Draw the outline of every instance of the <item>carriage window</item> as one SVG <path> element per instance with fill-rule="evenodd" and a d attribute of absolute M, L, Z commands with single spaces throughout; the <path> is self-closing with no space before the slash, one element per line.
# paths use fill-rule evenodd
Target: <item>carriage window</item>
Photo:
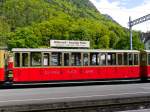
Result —
<path fill-rule="evenodd" d="M 51 54 L 51 65 L 54 66 L 61 66 L 62 64 L 62 53 L 54 52 Z"/>
<path fill-rule="evenodd" d="M 22 53 L 22 66 L 25 67 L 29 66 L 29 57 L 28 53 Z"/>
<path fill-rule="evenodd" d="M 144 53 L 142 53 L 140 57 L 140 62 L 141 60 L 140 64 L 143 65 L 147 65 L 147 55 Z M 149 56 L 149 55 L 148 54 L 148 56 Z"/>
<path fill-rule="evenodd" d="M 49 53 L 44 53 L 43 56 L 43 65 L 45 66 L 49 66 Z"/>
<path fill-rule="evenodd" d="M 41 66 L 41 56 L 42 58 L 41 52 L 32 52 L 31 55 L 31 66 Z"/>
<path fill-rule="evenodd" d="M 123 64 L 123 60 L 121 59 L 123 59 L 123 55 L 122 54 L 118 54 L 118 65 L 122 65 Z"/>
<path fill-rule="evenodd" d="M 98 54 L 96 53 L 91 53 L 90 56 L 90 65 L 98 65 Z"/>
<path fill-rule="evenodd" d="M 20 53 L 15 53 L 15 67 L 20 67 Z"/>
<path fill-rule="evenodd" d="M 134 65 L 138 65 L 138 54 L 134 54 Z"/>
<path fill-rule="evenodd" d="M 106 65 L 106 54 L 101 54 L 100 57 L 101 61 L 100 59 L 100 65 Z"/>
<path fill-rule="evenodd" d="M 64 66 L 69 66 L 69 53 L 64 53 Z"/>
<path fill-rule="evenodd" d="M 129 56 L 129 65 L 133 65 L 133 54 L 130 53 Z"/>
<path fill-rule="evenodd" d="M 71 59 L 72 64 L 70 65 L 75 66 L 81 66 L 81 53 L 73 53 L 72 52 Z"/>
<path fill-rule="evenodd" d="M 128 54 L 126 53 L 124 53 L 124 65 L 128 65 Z"/>
<path fill-rule="evenodd" d="M 116 65 L 116 54 L 114 53 L 108 53 L 107 57 L 108 63 L 108 65 Z"/>
<path fill-rule="evenodd" d="M 148 54 L 148 63 L 150 66 L 150 54 Z"/>
<path fill-rule="evenodd" d="M 83 64 L 84 66 L 88 66 L 88 54 L 83 54 Z"/>

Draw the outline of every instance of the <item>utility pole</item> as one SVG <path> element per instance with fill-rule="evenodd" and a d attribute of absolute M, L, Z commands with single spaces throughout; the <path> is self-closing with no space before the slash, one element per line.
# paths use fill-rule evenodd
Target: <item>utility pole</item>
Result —
<path fill-rule="evenodd" d="M 130 50 L 134 49 L 133 48 L 132 41 L 132 26 L 142 23 L 146 21 L 150 20 L 150 14 L 148 14 L 144 16 L 139 18 L 132 21 L 130 16 L 129 19 L 129 23 L 130 37 Z"/>
<path fill-rule="evenodd" d="M 129 17 L 129 24 L 130 36 L 130 50 L 133 50 L 132 37 L 132 28 L 131 21 L 131 17 Z"/>

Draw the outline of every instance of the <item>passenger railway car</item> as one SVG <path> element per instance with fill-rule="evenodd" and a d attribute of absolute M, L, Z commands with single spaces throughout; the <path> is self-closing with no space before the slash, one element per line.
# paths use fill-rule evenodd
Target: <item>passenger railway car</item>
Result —
<path fill-rule="evenodd" d="M 147 80 L 150 76 L 150 51 L 146 50 L 145 51 L 129 50 L 111 50 L 89 49 L 71 49 L 37 48 L 14 48 L 9 52 L 6 50 L 0 49 L 0 82 L 3 83 L 9 82 L 13 84 L 14 83 L 28 83 L 51 82 L 61 82 L 88 81 L 114 80 L 127 79 L 136 79 Z"/>
<path fill-rule="evenodd" d="M 140 58 L 141 62 L 140 66 L 141 64 L 141 69 L 140 69 L 141 71 L 141 75 L 144 80 L 148 80 L 146 79 L 150 78 L 150 50 L 143 50 L 145 51 L 141 51 L 141 60 Z"/>
<path fill-rule="evenodd" d="M 140 52 L 136 50 L 107 50 L 79 49 L 41 49 L 43 48 L 37 49 L 28 49 L 16 48 L 12 50 L 14 58 L 14 64 L 12 70 L 12 79 L 13 83 L 35 82 L 45 82 L 66 81 L 85 81 L 102 80 L 123 79 L 140 79 L 141 76 L 140 71 L 140 62 L 139 60 Z"/>

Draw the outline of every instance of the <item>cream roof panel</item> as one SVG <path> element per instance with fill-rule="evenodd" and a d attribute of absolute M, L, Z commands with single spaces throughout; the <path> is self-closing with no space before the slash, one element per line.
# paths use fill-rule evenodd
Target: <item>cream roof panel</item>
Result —
<path fill-rule="evenodd" d="M 113 54 L 113 52 L 117 53 L 126 52 L 130 53 L 131 52 L 139 53 L 139 51 L 137 50 L 109 50 L 95 49 L 61 49 L 47 48 L 13 48 L 12 51 L 15 52 L 106 52 L 107 53 L 112 52 Z"/>

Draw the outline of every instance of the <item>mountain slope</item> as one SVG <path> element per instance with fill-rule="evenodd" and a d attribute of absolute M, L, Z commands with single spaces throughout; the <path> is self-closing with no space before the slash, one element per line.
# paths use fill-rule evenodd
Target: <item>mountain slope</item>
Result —
<path fill-rule="evenodd" d="M 118 49 L 129 49 L 128 31 L 115 22 L 114 22 L 109 18 L 99 13 L 92 3 L 88 0 L 3 0 L 3 2 L 0 2 L 1 7 L 0 8 L 0 23 L 5 22 L 5 24 L 0 24 L 0 29 L 0 33 L 1 37 L 6 38 L 8 47 L 10 48 L 15 47 L 49 47 L 49 39 L 60 39 L 83 40 L 89 40 L 91 43 L 91 48 Z M 134 32 L 134 39 L 133 43 L 135 49 L 140 49 L 144 46 L 140 42 L 138 33 Z M 1 30 L 4 29 L 4 25 L 6 27 L 7 24 L 7 30 Z"/>

